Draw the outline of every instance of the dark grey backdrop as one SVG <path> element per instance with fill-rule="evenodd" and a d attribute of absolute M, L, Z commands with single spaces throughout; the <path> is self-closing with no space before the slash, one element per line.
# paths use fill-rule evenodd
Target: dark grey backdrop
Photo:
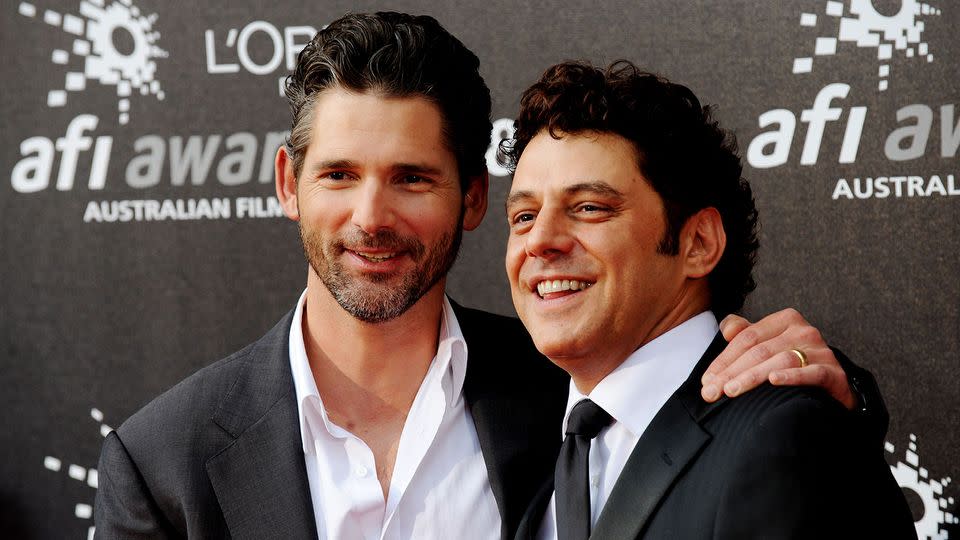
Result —
<path fill-rule="evenodd" d="M 5 419 L 0 433 L 0 532 L 14 538 L 86 538 L 102 432 L 186 375 L 255 339 L 291 307 L 304 285 L 305 269 L 294 225 L 281 217 L 237 218 L 235 204 L 242 197 L 272 197 L 272 175 L 259 181 L 263 155 L 270 159 L 276 144 L 267 135 L 288 129 L 288 115 L 277 82 L 286 73 L 286 47 L 277 50 L 271 37 L 290 32 L 301 44 L 308 25 L 316 28 L 348 11 L 387 9 L 433 14 L 481 58 L 484 77 L 494 92 L 494 119 L 512 118 L 521 92 L 547 65 L 565 59 L 588 59 L 601 64 L 623 56 L 690 86 L 706 102 L 717 104 L 724 124 L 737 132 L 746 159 L 751 140 L 779 125 L 759 126 L 760 115 L 776 108 L 797 120 L 784 164 L 744 171 L 754 186 L 763 223 L 759 286 L 748 303 L 747 315 L 755 317 L 793 305 L 878 378 L 891 410 L 887 455 L 918 516 L 918 529 L 932 537 L 960 538 L 954 516 L 959 489 L 943 479 L 958 474 L 960 170 L 957 165 L 960 5 L 932 1 L 933 12 L 914 1 L 288 2 L 271 6 L 251 1 L 192 3 L 134 0 L 139 14 L 119 3 L 99 16 L 78 0 L 7 1 L 0 6 L 3 93 L 0 93 L 0 402 Z M 492 177 L 491 206 L 482 228 L 467 235 L 448 292 L 462 303 L 501 313 L 513 314 L 501 260 L 507 230 L 501 209 L 510 178 Z M 126 122 L 121 122 L 117 86 L 74 75 L 63 106 L 48 107 L 48 92 L 68 85 L 68 73 L 90 73 L 91 66 L 75 48 L 77 38 L 107 43 L 122 54 L 149 51 L 134 39 L 155 32 L 154 44 L 169 54 L 153 59 L 163 100 L 133 88 Z M 226 198 L 233 209 L 230 219 L 98 222 L 88 215 L 90 202 Z M 831 101 L 840 118 L 826 123 L 816 164 L 800 164 L 809 125 L 802 114 L 829 83 L 849 84 L 848 96 Z M 890 60 L 878 60 L 878 47 L 816 39 L 842 36 L 838 7 L 847 31 L 923 26 L 920 43 L 906 43 L 914 52 L 893 48 Z M 218 144 L 207 174 L 188 175 L 182 186 L 172 180 L 171 149 L 195 135 L 197 143 Z M 95 140 L 77 155 L 75 181 L 70 189 L 57 189 L 69 124 L 82 114 L 98 119 L 81 135 Z M 128 163 L 147 152 L 137 141 L 152 135 L 165 152 L 155 186 L 135 187 L 128 182 Z M 854 161 L 838 163 L 853 107 L 867 107 Z M 102 189 L 89 186 L 96 137 L 113 137 Z M 890 196 L 857 198 L 853 179 L 884 178 Z M 917 133 L 900 142 L 911 158 L 885 151 L 886 138 L 900 127 Z M 36 173 L 44 144 L 52 151 L 49 184 L 23 173 Z M 810 73 L 794 73 L 794 58 L 813 57 Z M 922 197 L 896 176 L 918 176 Z M 852 198 L 833 196 L 843 178 L 850 185 Z M 921 119 L 896 111 L 921 104 Z M 243 137 L 227 138 L 245 131 L 254 143 L 239 152 Z M 882 64 L 888 66 L 887 89 L 880 90 Z M 919 14 L 892 17 L 916 3 Z M 66 63 L 54 63 L 55 50 L 66 51 Z M 282 56 L 276 68 L 270 63 L 276 51 Z"/>

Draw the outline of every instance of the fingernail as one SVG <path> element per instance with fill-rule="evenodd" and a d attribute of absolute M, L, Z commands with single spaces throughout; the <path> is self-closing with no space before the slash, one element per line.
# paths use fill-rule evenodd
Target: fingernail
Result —
<path fill-rule="evenodd" d="M 774 372 L 770 374 L 770 382 L 775 385 L 784 383 L 787 377 L 783 374 L 778 372 Z"/>
<path fill-rule="evenodd" d="M 702 391 L 702 395 L 707 401 L 712 401 L 716 400 L 719 396 L 719 391 L 715 385 L 709 385 L 704 387 Z"/>
<path fill-rule="evenodd" d="M 739 394 L 741 390 L 741 386 L 739 382 L 735 381 L 730 381 L 724 388 L 726 394 L 731 397 L 735 396 Z"/>
<path fill-rule="evenodd" d="M 716 377 L 713 373 L 708 373 L 703 375 L 701 382 L 705 386 L 713 381 Z"/>

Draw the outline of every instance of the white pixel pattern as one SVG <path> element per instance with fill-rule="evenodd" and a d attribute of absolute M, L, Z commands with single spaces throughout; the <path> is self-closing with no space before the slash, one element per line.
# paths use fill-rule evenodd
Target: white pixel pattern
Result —
<path fill-rule="evenodd" d="M 96 81 L 103 85 L 117 86 L 118 99 L 118 122 L 123 125 L 129 122 L 129 97 L 135 89 L 142 95 L 152 94 L 162 101 L 165 96 L 156 78 L 156 58 L 165 58 L 169 54 L 157 45 L 160 34 L 152 28 L 157 19 L 157 15 L 143 16 L 138 8 L 129 0 L 114 1 L 107 5 L 104 0 L 82 0 L 79 6 L 80 16 L 45 10 L 41 19 L 46 23 L 77 37 L 72 44 L 73 55 L 84 59 L 84 71 L 67 73 L 64 89 L 49 90 L 47 100 L 48 107 L 62 107 L 67 103 L 68 92 L 78 92 L 86 89 L 85 80 Z M 119 29 L 125 30 L 133 39 L 133 51 L 125 55 L 115 47 L 113 39 L 114 32 Z M 26 2 L 20 2 L 18 12 L 25 17 L 36 18 L 38 11 L 36 6 Z M 52 52 L 51 62 L 62 65 L 68 64 L 70 56 L 66 50 L 58 49 Z"/>
<path fill-rule="evenodd" d="M 849 15 L 844 16 L 844 2 L 830 1 L 825 2 L 824 12 L 828 17 L 840 18 L 838 36 L 820 36 L 815 39 L 814 56 L 831 56 L 837 54 L 837 42 L 855 43 L 859 47 L 871 47 L 877 49 L 878 60 L 882 62 L 879 70 L 878 90 L 883 91 L 889 87 L 890 64 L 883 62 L 892 59 L 894 50 L 901 51 L 906 58 L 923 58 L 932 63 L 934 57 L 929 51 L 929 44 L 921 40 L 925 27 L 924 16 L 941 16 L 941 10 L 918 0 L 902 0 L 900 9 L 895 15 L 887 16 L 878 12 L 870 0 L 850 0 Z M 793 64 L 793 74 L 808 73 L 812 71 L 814 57 L 797 57 Z M 800 25 L 806 27 L 816 26 L 817 14 L 801 12 Z"/>
<path fill-rule="evenodd" d="M 73 479 L 85 483 L 93 489 L 98 489 L 98 471 L 94 468 L 87 468 L 74 464 L 69 464 L 66 471 L 68 476 Z M 91 408 L 90 417 L 99 424 L 99 431 L 104 438 L 112 431 L 111 427 L 103 423 L 104 417 L 103 413 L 97 408 Z M 74 514 L 78 519 L 91 520 L 93 513 L 93 505 L 86 503 L 77 503 L 74 508 Z M 63 467 L 63 462 L 58 458 L 51 456 L 45 456 L 43 463 L 45 469 L 59 473 Z M 87 530 L 87 540 L 92 540 L 95 530 L 94 526 L 90 525 Z"/>
<path fill-rule="evenodd" d="M 901 488 L 913 490 L 919 496 L 923 504 L 923 517 L 914 523 L 920 540 L 948 540 L 948 533 L 940 527 L 944 525 L 960 523 L 960 518 L 947 511 L 948 505 L 952 507 L 954 503 L 953 497 L 943 496 L 943 490 L 952 480 L 948 477 L 939 480 L 927 479 L 930 473 L 924 468 L 919 466 L 919 456 L 917 452 L 917 435 L 911 434 L 908 449 L 905 453 L 904 460 L 890 467 L 894 477 Z M 893 444 L 886 442 L 885 449 L 887 453 L 893 454 L 895 448 Z"/>

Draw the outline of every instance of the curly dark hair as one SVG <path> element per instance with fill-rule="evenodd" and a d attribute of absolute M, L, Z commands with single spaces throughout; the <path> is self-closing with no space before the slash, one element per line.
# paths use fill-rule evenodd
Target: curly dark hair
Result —
<path fill-rule="evenodd" d="M 318 32 L 299 54 L 295 70 L 286 80 L 284 89 L 292 114 L 292 129 L 285 146 L 293 161 L 295 173 L 299 176 L 309 139 L 315 100 L 321 91 L 336 87 L 359 92 L 374 92 L 393 97 L 421 96 L 436 104 L 441 111 L 446 142 L 456 157 L 462 186 L 471 178 L 486 171 L 485 154 L 489 146 L 492 128 L 490 92 L 479 72 L 479 58 L 431 17 L 392 12 L 379 12 L 372 14 L 348 14 L 334 21 Z"/>
<path fill-rule="evenodd" d="M 565 62 L 550 67 L 537 82 L 523 93 L 514 138 L 501 142 L 499 156 L 501 162 L 513 171 L 530 140 L 545 130 L 554 138 L 590 131 L 616 134 L 632 142 L 637 151 L 640 171 L 664 202 L 667 229 L 657 251 L 675 256 L 679 249 L 679 233 L 688 219 L 699 210 L 710 207 L 717 208 L 728 240 L 720 261 L 708 277 L 712 310 L 719 316 L 740 311 L 747 295 L 757 287 L 752 274 L 758 248 L 758 216 L 750 186 L 742 176 L 742 166 L 734 135 L 721 128 L 713 118 L 711 106 L 703 106 L 690 89 L 654 74 L 642 71 L 630 62 L 621 59 L 603 70 L 582 62 Z"/>

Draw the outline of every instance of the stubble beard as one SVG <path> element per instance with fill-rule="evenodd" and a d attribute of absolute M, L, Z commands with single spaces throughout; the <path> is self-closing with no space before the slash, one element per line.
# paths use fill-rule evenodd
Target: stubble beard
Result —
<path fill-rule="evenodd" d="M 307 260 L 322 282 L 341 307 L 358 320 L 369 323 L 380 323 L 389 321 L 403 314 L 446 275 L 456 260 L 462 237 L 459 219 L 452 230 L 445 231 L 429 249 L 418 238 L 403 236 L 391 230 L 380 231 L 372 235 L 358 230 L 345 237 L 326 239 L 316 232 L 304 229 L 303 222 L 299 224 L 301 241 Z M 401 252 L 412 259 L 416 265 L 413 270 L 403 273 L 372 273 L 361 275 L 350 275 L 343 266 L 341 258 L 348 247 Z"/>

